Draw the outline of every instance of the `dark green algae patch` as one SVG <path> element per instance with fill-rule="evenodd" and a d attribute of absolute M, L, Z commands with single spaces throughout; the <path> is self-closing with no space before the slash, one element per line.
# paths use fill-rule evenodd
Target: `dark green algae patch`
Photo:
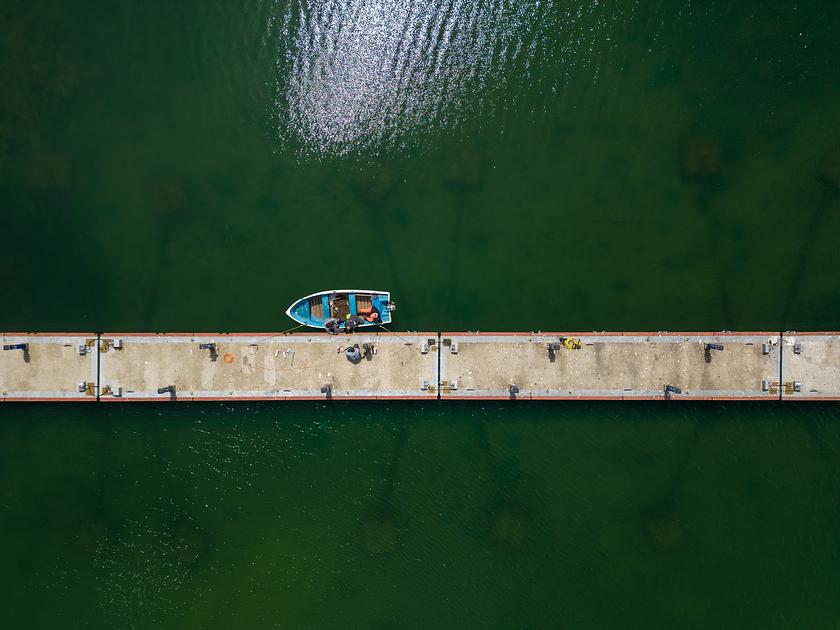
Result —
<path fill-rule="evenodd" d="M 4 330 L 283 330 L 282 311 L 295 297 L 339 285 L 390 288 L 399 304 L 397 328 L 416 330 L 840 329 L 838 147 L 840 102 L 836 87 L 838 14 L 827 3 L 768 8 L 760 2 L 620 7 L 606 3 L 462 3 L 424 9 L 419 3 L 358 3 L 349 0 L 326 12 L 316 3 L 165 5 L 34 2 L 4 4 L 0 37 L 0 203 L 4 211 L 0 327 Z M 230 405 L 0 405 L 0 574 L 6 627 L 257 627 L 742 628 L 833 627 L 840 613 L 839 408 L 836 404 L 291 404 Z M 445 26 L 441 31 L 393 27 L 425 20 Z"/>

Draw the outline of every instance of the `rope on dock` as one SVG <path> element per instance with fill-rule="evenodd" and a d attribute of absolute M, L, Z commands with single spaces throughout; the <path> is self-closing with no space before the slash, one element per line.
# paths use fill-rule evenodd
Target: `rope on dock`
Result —
<path fill-rule="evenodd" d="M 413 342 L 409 341 L 404 337 L 396 333 L 394 333 L 387 328 L 383 325 L 379 323 L 379 327 L 389 333 L 393 334 L 404 341 L 406 345 L 413 345 Z"/>
<path fill-rule="evenodd" d="M 304 327 L 303 323 L 296 326 L 270 336 L 263 338 L 266 340 L 274 339 L 273 338 L 282 336 L 300 328 Z"/>

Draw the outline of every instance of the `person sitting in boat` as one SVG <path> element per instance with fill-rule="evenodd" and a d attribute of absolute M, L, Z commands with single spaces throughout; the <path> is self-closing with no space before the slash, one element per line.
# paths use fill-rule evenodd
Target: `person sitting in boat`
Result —
<path fill-rule="evenodd" d="M 331 317 L 326 320 L 324 324 L 325 330 L 330 334 L 336 335 L 339 334 L 339 330 L 340 324 L 339 320 Z"/>
<path fill-rule="evenodd" d="M 345 332 L 349 334 L 353 332 L 357 324 L 356 319 L 351 315 L 347 313 L 345 323 Z"/>
<path fill-rule="evenodd" d="M 375 306 L 370 306 L 372 307 L 368 310 L 359 311 L 359 315 L 367 322 L 371 323 L 375 323 L 379 322 L 380 314 L 378 310 Z"/>

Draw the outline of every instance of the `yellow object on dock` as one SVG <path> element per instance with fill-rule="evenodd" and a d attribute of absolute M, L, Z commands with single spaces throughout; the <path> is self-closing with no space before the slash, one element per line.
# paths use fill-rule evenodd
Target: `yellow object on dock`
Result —
<path fill-rule="evenodd" d="M 579 350 L 581 347 L 580 341 L 581 340 L 569 337 L 563 340 L 563 344 L 567 349 L 574 350 Z"/>

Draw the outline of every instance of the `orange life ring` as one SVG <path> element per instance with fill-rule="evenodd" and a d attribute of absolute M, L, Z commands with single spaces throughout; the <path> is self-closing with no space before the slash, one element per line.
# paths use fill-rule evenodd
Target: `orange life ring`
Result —
<path fill-rule="evenodd" d="M 233 355 L 229 353 L 225 353 L 223 357 L 224 362 L 228 364 L 232 364 L 234 361 L 234 357 Z"/>

